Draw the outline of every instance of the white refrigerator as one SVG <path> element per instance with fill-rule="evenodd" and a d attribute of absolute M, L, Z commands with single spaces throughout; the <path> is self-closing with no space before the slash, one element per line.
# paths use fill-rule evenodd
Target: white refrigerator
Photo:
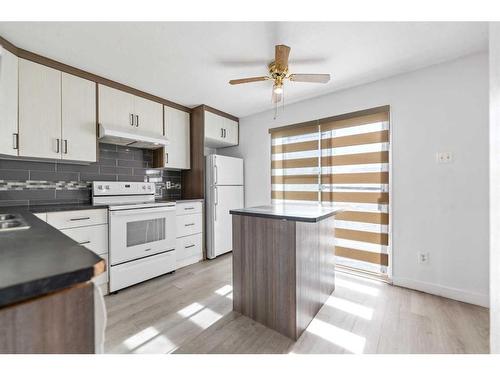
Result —
<path fill-rule="evenodd" d="M 206 212 L 207 240 L 206 242 L 208 258 L 212 259 L 222 254 L 232 251 L 232 215 L 228 214 L 230 209 L 244 208 L 244 194 L 243 159 L 218 155 L 207 155 L 206 160 Z"/>

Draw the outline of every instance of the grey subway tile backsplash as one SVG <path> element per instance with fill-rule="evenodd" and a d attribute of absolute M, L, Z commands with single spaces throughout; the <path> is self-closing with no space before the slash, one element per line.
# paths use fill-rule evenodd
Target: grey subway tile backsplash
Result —
<path fill-rule="evenodd" d="M 50 162 L 40 162 L 21 160 L 6 160 L 0 159 L 0 206 L 26 205 L 58 203 L 80 203 L 89 202 L 91 198 L 90 187 L 92 181 L 148 181 L 155 182 L 163 193 L 163 199 L 181 199 L 180 185 L 181 181 L 181 172 L 169 170 L 151 168 L 153 157 L 152 151 L 108 144 L 100 143 L 98 162 L 88 165 L 68 164 L 56 161 Z M 171 182 L 172 189 L 165 189 L 167 180 Z"/>

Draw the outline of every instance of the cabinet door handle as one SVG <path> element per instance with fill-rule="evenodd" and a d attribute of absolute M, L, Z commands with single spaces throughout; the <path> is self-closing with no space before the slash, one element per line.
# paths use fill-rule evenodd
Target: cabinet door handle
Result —
<path fill-rule="evenodd" d="M 136 115 L 136 127 L 139 127 L 139 117 L 140 116 Z"/>
<path fill-rule="evenodd" d="M 13 149 L 18 149 L 19 147 L 19 138 L 18 133 L 13 133 Z"/>
<path fill-rule="evenodd" d="M 189 223 L 184 225 L 186 226 L 184 227 L 193 226 L 195 225 L 195 223 Z"/>
<path fill-rule="evenodd" d="M 133 114 L 129 114 L 129 121 L 131 126 L 134 126 L 134 116 Z"/>
<path fill-rule="evenodd" d="M 58 137 L 56 140 L 56 153 L 59 153 L 60 151 L 60 141 Z"/>
<path fill-rule="evenodd" d="M 169 160 L 169 155 L 167 151 L 166 156 L 166 164 L 168 164 Z"/>
<path fill-rule="evenodd" d="M 221 128 L 221 138 L 225 137 L 224 136 L 224 130 L 225 129 Z"/>
<path fill-rule="evenodd" d="M 92 242 L 90 240 L 86 240 L 88 241 L 79 242 L 79 245 L 82 245 L 87 244 Z"/>
<path fill-rule="evenodd" d="M 194 244 L 190 245 L 184 247 L 187 249 L 188 248 L 191 248 L 195 246 Z"/>
<path fill-rule="evenodd" d="M 66 140 L 64 140 L 64 153 L 67 154 L 68 152 L 68 141 Z"/>
<path fill-rule="evenodd" d="M 226 138 L 226 129 L 224 129 L 224 138 Z"/>

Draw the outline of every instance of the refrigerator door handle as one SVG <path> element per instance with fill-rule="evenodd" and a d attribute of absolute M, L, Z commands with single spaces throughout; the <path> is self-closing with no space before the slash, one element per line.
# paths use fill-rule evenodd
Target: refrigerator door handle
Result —
<path fill-rule="evenodd" d="M 218 181 L 217 182 L 218 178 L 218 172 L 217 165 L 214 165 L 214 185 L 216 185 Z"/>
<path fill-rule="evenodd" d="M 216 213 L 218 202 L 218 192 L 217 187 L 214 187 L 214 209 L 213 207 L 214 213 L 214 221 L 218 220 L 217 219 L 217 211 Z"/>

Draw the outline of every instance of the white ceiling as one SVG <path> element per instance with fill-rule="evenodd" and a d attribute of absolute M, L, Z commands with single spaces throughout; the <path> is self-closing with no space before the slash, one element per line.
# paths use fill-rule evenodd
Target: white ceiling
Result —
<path fill-rule="evenodd" d="M 266 64 L 273 60 L 275 43 L 291 45 L 290 71 L 296 73 L 331 73 L 333 78 L 329 84 L 287 83 L 284 98 L 289 103 L 416 69 L 476 52 L 487 50 L 488 28 L 486 23 L 460 22 L 449 23 L 437 22 L 404 23 L 286 22 L 252 22 L 226 23 L 222 22 L 100 23 L 44 23 L 24 22 L 16 23 L 0 22 L 0 35 L 20 47 L 128 85 L 190 107 L 205 104 L 241 117 L 272 108 L 270 81 L 234 86 L 227 84 L 230 79 L 263 75 L 267 73 Z"/>

